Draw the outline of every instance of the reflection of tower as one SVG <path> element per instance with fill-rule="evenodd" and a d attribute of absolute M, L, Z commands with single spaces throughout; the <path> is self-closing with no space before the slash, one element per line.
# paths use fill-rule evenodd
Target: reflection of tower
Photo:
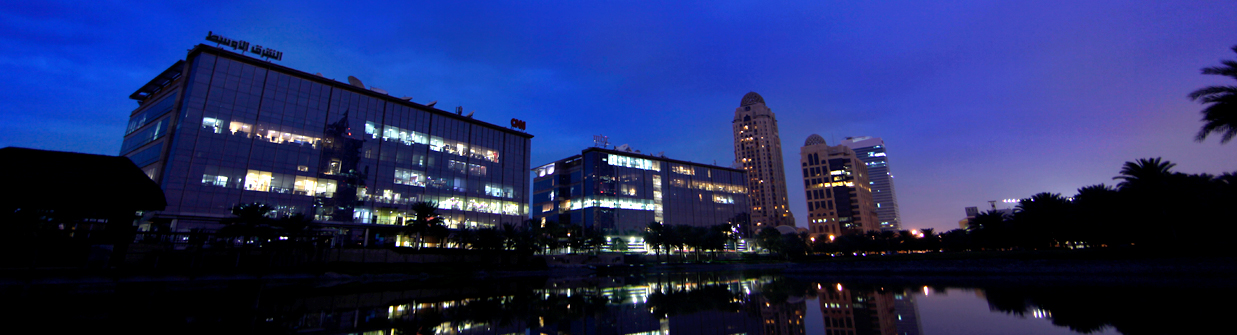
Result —
<path fill-rule="evenodd" d="M 894 294 L 894 307 L 896 319 L 897 335 L 917 335 L 922 334 L 922 329 L 916 304 L 913 298 L 915 296 L 908 291 L 907 292 L 897 293 Z"/>
<path fill-rule="evenodd" d="M 364 187 L 366 173 L 356 170 L 361 157 L 361 150 L 364 140 L 350 138 L 350 131 L 347 110 L 338 122 L 328 124 L 324 134 L 322 155 L 320 159 L 319 174 L 318 179 L 332 179 L 336 181 L 337 188 L 332 197 L 315 196 L 316 220 L 353 222 L 353 211 L 358 202 L 358 189 Z"/>
<path fill-rule="evenodd" d="M 893 293 L 880 291 L 864 291 L 844 289 L 839 284 L 833 287 L 824 287 L 819 290 L 818 298 L 820 302 L 825 334 L 852 334 L 856 335 L 875 334 L 887 335 L 902 334 L 897 327 L 897 314 L 895 310 L 895 297 Z M 917 331 L 911 334 L 918 334 Z"/>
<path fill-rule="evenodd" d="M 774 113 L 766 106 L 762 97 L 753 91 L 744 96 L 732 122 L 733 127 L 735 155 L 736 159 L 748 173 L 747 191 L 752 212 L 751 219 L 759 229 L 768 226 L 795 226 L 795 221 L 788 209 L 788 203 L 781 145 L 777 123 Z"/>
<path fill-rule="evenodd" d="M 804 317 L 806 313 L 806 303 L 802 297 L 792 297 L 787 301 L 783 303 L 772 303 L 766 298 L 762 296 L 760 308 L 761 315 L 764 325 L 764 335 L 800 335 L 805 333 Z"/>

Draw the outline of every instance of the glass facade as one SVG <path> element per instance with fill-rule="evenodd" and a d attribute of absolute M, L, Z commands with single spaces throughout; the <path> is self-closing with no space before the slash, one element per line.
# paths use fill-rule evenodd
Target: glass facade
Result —
<path fill-rule="evenodd" d="M 133 114 L 121 154 L 134 159 L 160 183 L 166 194 L 169 207 L 158 215 L 175 220 L 190 217 L 230 217 L 230 208 L 236 204 L 259 202 L 274 205 L 280 215 L 303 213 L 321 222 L 356 224 L 399 224 L 411 219 L 410 203 L 421 201 L 436 201 L 450 228 L 483 227 L 522 222 L 527 215 L 526 202 L 528 155 L 531 135 L 504 128 L 211 47 L 201 46 L 191 51 L 179 81 L 159 93 L 169 98 L 150 98 Z M 175 113 L 158 112 L 165 105 Z M 184 223 L 177 230 L 190 228 Z"/>
<path fill-rule="evenodd" d="M 872 195 L 877 207 L 876 212 L 882 230 L 888 230 L 892 231 L 901 230 L 900 214 L 893 179 L 893 175 L 890 169 L 885 145 L 882 138 L 876 137 L 855 137 L 844 140 L 841 144 L 853 149 L 857 157 L 868 167 Z"/>
<path fill-rule="evenodd" d="M 688 225 L 704 227 L 729 223 L 745 218 L 749 209 L 746 186 L 746 174 L 743 170 L 672 160 L 666 158 L 599 148 L 588 148 L 578 155 L 533 169 L 534 187 L 532 214 L 534 220 L 556 221 L 561 224 L 574 224 L 603 231 L 608 235 L 636 236 L 641 234 L 650 222 L 661 222 L 668 225 Z"/>

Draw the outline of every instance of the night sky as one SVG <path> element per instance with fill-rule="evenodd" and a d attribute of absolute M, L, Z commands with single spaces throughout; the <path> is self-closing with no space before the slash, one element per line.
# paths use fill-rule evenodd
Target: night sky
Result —
<path fill-rule="evenodd" d="M 1179 172 L 1220 174 L 1237 170 L 1237 142 L 1221 146 L 1216 138 L 1197 144 L 1201 106 L 1185 96 L 1203 86 L 1236 84 L 1222 77 L 1199 75 L 1200 69 L 1237 56 L 1229 48 L 1237 44 L 1237 1 L 1043 1 L 932 2 L 923 1 L 681 2 L 670 5 L 641 2 L 506 4 L 435 1 L 422 4 L 300 1 L 261 5 L 219 2 L 193 4 L 4 1 L 0 16 L 0 145 L 116 155 L 129 114 L 138 105 L 126 97 L 204 40 L 208 31 L 284 51 L 282 65 L 344 81 L 350 74 L 391 93 L 448 110 L 460 105 L 483 121 L 505 125 L 511 117 L 527 120 L 527 132 L 534 134 L 532 164 L 536 166 L 579 153 L 599 133 L 647 153 L 663 152 L 670 158 L 728 165 L 734 160 L 730 120 L 743 95 L 752 90 L 762 95 L 779 120 L 792 211 L 801 227 L 807 215 L 798 163 L 800 146 L 811 133 L 821 134 L 831 146 L 848 136 L 884 137 L 905 227 L 953 229 L 967 206 L 986 206 L 988 200 L 1026 197 L 1044 191 L 1073 195 L 1078 187 L 1111 181 L 1125 161 L 1157 156 L 1176 163 Z"/>

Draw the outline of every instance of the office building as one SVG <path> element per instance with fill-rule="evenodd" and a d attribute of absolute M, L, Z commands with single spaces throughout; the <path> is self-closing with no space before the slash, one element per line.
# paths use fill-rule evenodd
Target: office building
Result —
<path fill-rule="evenodd" d="M 876 211 L 881 230 L 894 231 L 902 229 L 898 204 L 894 184 L 894 177 L 889 166 L 886 145 L 880 137 L 848 137 L 840 143 L 852 149 L 868 168 L 873 198 L 876 204 Z"/>
<path fill-rule="evenodd" d="M 643 248 L 642 234 L 650 222 L 660 222 L 666 225 L 687 225 L 705 227 L 721 224 L 744 225 L 749 207 L 744 184 L 747 175 L 743 170 L 684 161 L 620 150 L 590 147 L 580 154 L 534 168 L 534 190 L 531 210 L 534 221 L 555 221 L 560 224 L 580 225 L 586 228 L 599 230 L 612 237 L 625 236 L 632 248 Z"/>
<path fill-rule="evenodd" d="M 345 83 L 207 45 L 197 45 L 188 54 L 130 96 L 140 104 L 131 114 L 120 154 L 129 157 L 160 185 L 167 197 L 167 208 L 148 217 L 153 229 L 180 231 L 196 228 L 217 229 L 220 219 L 231 217 L 230 209 L 237 204 L 264 203 L 275 207 L 277 216 L 301 213 L 334 227 L 368 235 L 373 225 L 400 225 L 411 219 L 410 204 L 421 201 L 436 202 L 449 228 L 483 227 L 522 222 L 526 217 L 527 168 L 531 134 L 452 113 L 392 96 L 379 89 L 368 89 L 353 76 Z"/>
<path fill-rule="evenodd" d="M 748 173 L 747 188 L 750 201 L 753 230 L 768 226 L 795 226 L 795 219 L 789 210 L 787 195 L 782 151 L 777 122 L 774 114 L 760 95 L 754 92 L 749 92 L 742 98 L 740 106 L 736 109 L 733 121 L 734 147 L 736 160 Z"/>
<path fill-rule="evenodd" d="M 809 136 L 801 150 L 801 164 L 809 215 L 809 233 L 815 236 L 838 236 L 846 234 L 860 234 L 880 229 L 868 177 L 867 166 L 859 159 L 854 151 L 843 145 L 829 146 L 821 136 L 814 134 Z"/>

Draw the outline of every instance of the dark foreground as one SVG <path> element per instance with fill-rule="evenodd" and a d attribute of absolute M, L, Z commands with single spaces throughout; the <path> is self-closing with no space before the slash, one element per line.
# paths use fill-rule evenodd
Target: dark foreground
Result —
<path fill-rule="evenodd" d="M 488 272 L 473 276 L 437 276 L 420 274 L 277 276 L 254 277 L 232 276 L 186 278 L 130 277 L 108 280 L 63 282 L 9 281 L 0 287 L 7 309 L 2 320 L 12 329 L 32 329 L 57 333 L 122 331 L 132 333 L 485 334 L 653 334 L 810 334 L 835 333 L 862 334 L 982 333 L 998 329 L 1051 333 L 1098 331 L 1137 334 L 1195 333 L 1224 327 L 1234 309 L 1223 303 L 1237 297 L 1233 278 L 1192 275 L 1138 275 L 982 274 L 951 272 L 917 275 L 864 272 L 824 273 L 832 265 L 761 263 L 730 265 L 707 264 L 658 266 L 647 271 L 605 275 L 564 271 Z M 851 267 L 872 266 L 871 262 L 857 262 Z M 729 271 L 701 271 L 728 267 Z"/>

